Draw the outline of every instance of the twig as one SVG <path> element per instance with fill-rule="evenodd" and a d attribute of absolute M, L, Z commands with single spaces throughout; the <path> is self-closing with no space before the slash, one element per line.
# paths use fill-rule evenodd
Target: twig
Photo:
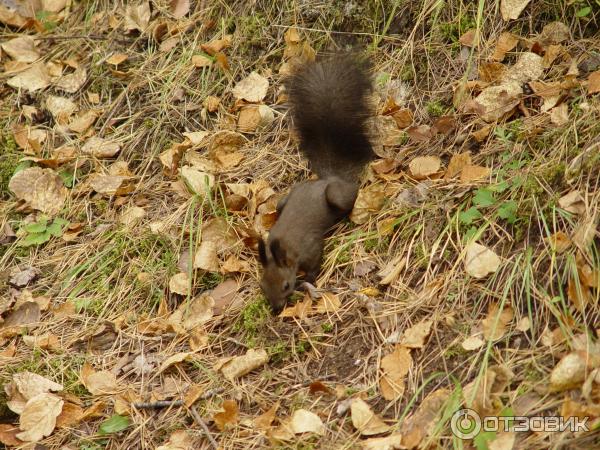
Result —
<path fill-rule="evenodd" d="M 133 403 L 133 406 L 138 409 L 158 409 L 173 406 L 177 407 L 183 405 L 183 400 L 165 400 L 163 401 L 149 402 Z"/>
<path fill-rule="evenodd" d="M 217 442 L 216 441 L 212 436 L 212 435 L 205 422 L 202 418 L 194 408 L 189 408 L 189 411 L 193 418 L 196 423 L 201 426 L 208 439 L 215 450 L 219 447 Z"/>

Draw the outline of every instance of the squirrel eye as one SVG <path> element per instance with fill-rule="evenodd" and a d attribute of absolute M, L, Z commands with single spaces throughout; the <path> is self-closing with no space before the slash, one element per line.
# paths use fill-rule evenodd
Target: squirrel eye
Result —
<path fill-rule="evenodd" d="M 283 290 L 288 290 L 290 285 L 288 281 L 285 281 L 283 285 Z"/>

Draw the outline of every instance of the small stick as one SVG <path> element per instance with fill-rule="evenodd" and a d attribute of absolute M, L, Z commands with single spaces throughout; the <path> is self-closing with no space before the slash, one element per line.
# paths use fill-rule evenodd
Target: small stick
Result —
<path fill-rule="evenodd" d="M 133 403 L 133 406 L 138 409 L 158 409 L 173 406 L 177 407 L 183 405 L 183 400 L 165 400 L 163 401 L 149 402 Z"/>
<path fill-rule="evenodd" d="M 189 408 L 189 411 L 193 418 L 196 423 L 200 425 L 207 437 L 214 449 L 217 450 L 219 447 L 217 441 L 213 437 L 205 422 L 202 418 L 194 408 Z"/>

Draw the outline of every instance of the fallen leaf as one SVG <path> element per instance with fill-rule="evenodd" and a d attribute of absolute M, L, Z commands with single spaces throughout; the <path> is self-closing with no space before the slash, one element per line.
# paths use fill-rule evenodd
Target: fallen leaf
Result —
<path fill-rule="evenodd" d="M 56 428 L 72 428 L 76 425 L 81 422 L 84 414 L 83 408 L 76 404 L 69 402 L 65 402 L 63 405 L 62 410 L 60 414 L 56 420 Z"/>
<path fill-rule="evenodd" d="M 494 303 L 489 305 L 487 317 L 481 321 L 484 336 L 486 339 L 494 341 L 503 337 L 507 328 L 514 316 L 514 312 L 511 306 L 507 306 L 501 311 L 499 311 L 499 305 Z"/>
<path fill-rule="evenodd" d="M 158 450 L 193 450 L 199 447 L 197 443 L 194 442 L 194 440 L 188 431 L 184 430 L 177 430 L 172 433 L 169 438 L 167 442 L 160 446 L 155 449 Z"/>
<path fill-rule="evenodd" d="M 27 63 L 35 62 L 40 56 L 40 54 L 36 48 L 34 39 L 30 36 L 25 35 L 12 39 L 8 40 L 1 44 L 1 47 L 3 51 L 16 61 Z"/>
<path fill-rule="evenodd" d="M 81 149 L 82 153 L 90 155 L 99 158 L 110 158 L 115 156 L 120 151 L 120 147 L 119 143 L 94 136 L 87 140 Z"/>
<path fill-rule="evenodd" d="M 424 179 L 429 177 L 439 172 L 441 165 L 441 161 L 439 157 L 435 156 L 423 156 L 414 158 L 409 164 L 409 171 L 412 177 L 418 180 Z"/>
<path fill-rule="evenodd" d="M 243 108 L 240 112 L 238 119 L 238 129 L 243 132 L 252 132 L 266 127 L 272 123 L 275 119 L 274 112 L 269 106 L 263 105 L 251 105 Z"/>
<path fill-rule="evenodd" d="M 446 389 L 442 388 L 428 394 L 423 400 L 415 413 L 407 418 L 403 423 L 401 429 L 403 448 L 421 448 L 420 445 L 425 437 L 429 436 L 435 429 L 438 423 L 437 419 L 444 410 L 450 396 L 450 391 Z"/>
<path fill-rule="evenodd" d="M 174 18 L 179 19 L 189 13 L 190 9 L 190 0 L 170 0 L 170 11 Z"/>
<path fill-rule="evenodd" d="M 266 96 L 269 85 L 269 83 L 267 79 L 256 72 L 252 72 L 251 74 L 236 84 L 232 91 L 233 95 L 239 100 L 245 100 L 252 103 L 257 103 L 263 100 Z"/>
<path fill-rule="evenodd" d="M 72 73 L 63 76 L 56 81 L 55 86 L 59 89 L 65 92 L 73 94 L 80 90 L 87 80 L 87 72 L 85 68 L 81 67 L 82 68 L 77 69 Z"/>
<path fill-rule="evenodd" d="M 177 364 L 190 359 L 192 354 L 188 352 L 181 352 L 173 355 L 165 359 L 162 363 L 157 372 L 157 375 L 163 372 L 170 367 L 175 364 Z"/>
<path fill-rule="evenodd" d="M 475 99 L 468 103 L 466 108 L 468 112 L 474 112 L 487 122 L 492 122 L 500 118 L 515 108 L 519 103 L 523 90 L 518 82 L 511 82 L 496 86 L 486 87 Z"/>
<path fill-rule="evenodd" d="M 372 438 L 361 441 L 361 448 L 364 450 L 390 450 L 406 448 L 402 444 L 402 435 L 398 433 L 395 433 L 385 437 Z"/>
<path fill-rule="evenodd" d="M 352 401 L 351 408 L 351 418 L 354 428 L 362 434 L 366 436 L 380 434 L 389 431 L 391 427 L 386 424 L 375 414 L 364 400 L 357 398 Z"/>
<path fill-rule="evenodd" d="M 312 412 L 304 409 L 297 409 L 292 415 L 290 423 L 290 428 L 294 434 L 309 433 L 314 433 L 320 435 L 325 435 L 325 428 L 319 416 Z"/>
<path fill-rule="evenodd" d="M 25 70 L 12 77 L 6 81 L 8 85 L 16 89 L 23 89 L 32 92 L 44 89 L 51 84 L 51 80 L 45 65 L 40 62 L 31 66 Z"/>
<path fill-rule="evenodd" d="M 258 416 L 252 421 L 253 427 L 262 431 L 265 431 L 271 428 L 273 422 L 276 416 L 276 413 L 279 407 L 279 402 L 273 404 L 269 409 L 262 414 Z"/>
<path fill-rule="evenodd" d="M 431 331 L 431 327 L 433 322 L 430 320 L 425 320 L 418 323 L 404 331 L 404 334 L 400 344 L 408 348 L 423 348 L 426 340 L 429 335 Z"/>
<path fill-rule="evenodd" d="M 570 39 L 570 30 L 568 26 L 561 22 L 556 21 L 548 23 L 544 26 L 540 35 L 541 40 L 549 43 L 550 44 L 558 44 L 567 40 Z"/>
<path fill-rule="evenodd" d="M 190 289 L 190 280 L 188 274 L 184 272 L 180 272 L 172 276 L 169 282 L 169 288 L 171 292 L 185 296 L 189 295 Z"/>
<path fill-rule="evenodd" d="M 220 369 L 227 380 L 232 381 L 267 363 L 269 359 L 268 353 L 263 349 L 251 349 L 253 348 L 247 350 L 246 354 L 241 356 L 236 357 L 224 364 Z"/>
<path fill-rule="evenodd" d="M 578 387 L 582 385 L 590 371 L 600 366 L 600 362 L 598 356 L 594 356 L 581 350 L 566 354 L 560 361 L 559 361 L 550 374 L 550 392 L 560 392 Z"/>
<path fill-rule="evenodd" d="M 401 345 L 397 345 L 394 351 L 381 359 L 380 367 L 383 373 L 380 379 L 379 385 L 382 396 L 387 400 L 397 400 L 403 395 L 405 387 L 405 379 L 412 364 L 412 359 L 409 349 Z"/>
<path fill-rule="evenodd" d="M 239 289 L 239 283 L 233 279 L 229 279 L 224 281 L 215 287 L 209 295 L 214 299 L 214 314 L 217 315 L 222 314 L 227 310 L 234 300 Z"/>
<path fill-rule="evenodd" d="M 220 431 L 224 431 L 228 426 L 234 425 L 239 421 L 238 407 L 236 402 L 232 400 L 224 400 L 222 406 L 223 412 L 216 413 L 213 417 L 213 419 L 217 427 Z"/>
<path fill-rule="evenodd" d="M 23 331 L 28 328 L 33 328 L 39 324 L 41 314 L 39 305 L 32 301 L 30 302 L 25 302 L 19 307 L 10 312 L 5 318 L 3 323 L 0 326 L 0 332 L 4 338 L 20 334 Z"/>
<path fill-rule="evenodd" d="M 431 139 L 433 132 L 431 128 L 427 125 L 420 125 L 418 126 L 412 126 L 407 129 L 406 132 L 413 141 L 418 142 L 425 142 Z"/>
<path fill-rule="evenodd" d="M 516 20 L 531 0 L 500 0 L 500 10 L 502 17 L 505 21 Z"/>
<path fill-rule="evenodd" d="M 558 106 L 551 109 L 550 112 L 550 119 L 552 123 L 558 126 L 563 126 L 569 122 L 568 111 L 568 104 L 565 102 Z"/>
<path fill-rule="evenodd" d="M 444 179 L 448 180 L 460 174 L 464 167 L 471 164 L 471 157 L 469 152 L 464 153 L 454 154 L 451 158 L 449 162 L 448 167 L 444 176 Z"/>
<path fill-rule="evenodd" d="M 385 285 L 389 285 L 393 283 L 398 277 L 401 271 L 405 268 L 406 264 L 406 257 L 403 255 L 399 255 L 393 259 L 388 262 L 384 268 L 379 271 L 377 275 L 381 278 L 380 284 Z"/>
<path fill-rule="evenodd" d="M 31 348 L 42 349 L 52 351 L 57 351 L 61 349 L 58 336 L 51 333 L 47 333 L 42 335 L 32 336 L 28 335 L 23 337 L 23 341 L 27 346 Z"/>
<path fill-rule="evenodd" d="M 472 351 L 482 347 L 485 343 L 485 341 L 479 337 L 477 336 L 470 336 L 470 337 L 464 340 L 461 344 L 462 348 L 467 351 Z"/>
<path fill-rule="evenodd" d="M 0 443 L 8 447 L 18 446 L 23 444 L 23 442 L 15 436 L 19 433 L 19 428 L 14 425 L 1 423 L 0 426 Z M 1 12 L 0 17 L 1 19 Z"/>
<path fill-rule="evenodd" d="M 564 233 L 562 231 L 558 231 L 552 235 L 547 238 L 548 242 L 552 248 L 555 252 L 560 254 L 566 252 L 570 248 L 572 243 L 568 236 Z"/>
<path fill-rule="evenodd" d="M 131 176 L 109 175 L 95 175 L 90 181 L 90 186 L 95 192 L 109 196 L 121 195 L 125 195 L 133 191 L 135 186 L 132 182 L 133 180 Z"/>
<path fill-rule="evenodd" d="M 20 415 L 19 427 L 22 432 L 17 434 L 16 437 L 27 442 L 36 442 L 51 434 L 56 425 L 56 419 L 62 411 L 64 401 L 56 395 L 48 393 L 41 393 L 28 401 Z"/>
<path fill-rule="evenodd" d="M 502 79 L 505 75 L 507 69 L 506 66 L 499 62 L 492 62 L 488 63 L 484 63 L 479 65 L 478 69 L 478 73 L 481 80 L 488 83 L 493 83 L 498 81 Z"/>
<path fill-rule="evenodd" d="M 117 390 L 117 381 L 115 376 L 112 372 L 104 370 L 100 371 L 95 371 L 92 366 L 86 363 L 82 368 L 81 375 L 82 382 L 86 389 L 93 395 L 99 395 L 114 394 Z"/>
<path fill-rule="evenodd" d="M 411 110 L 407 108 L 403 108 L 393 113 L 392 116 L 396 123 L 398 128 L 402 129 L 407 128 L 411 126 L 413 122 L 413 114 Z"/>
<path fill-rule="evenodd" d="M 585 201 L 579 190 L 575 190 L 566 194 L 559 198 L 558 203 L 561 208 L 571 213 L 581 215 L 585 213 L 586 209 L 585 205 Z"/>
<path fill-rule="evenodd" d="M 122 63 L 128 59 L 128 55 L 125 53 L 114 53 L 108 58 L 104 61 L 108 64 L 114 65 L 116 66 Z"/>
<path fill-rule="evenodd" d="M 536 54 L 531 52 L 524 52 L 519 55 L 518 61 L 513 66 L 509 67 L 503 75 L 501 82 L 505 84 L 508 84 L 512 82 L 516 82 L 520 84 L 534 80 L 538 80 L 544 71 L 543 64 L 543 58 Z"/>
<path fill-rule="evenodd" d="M 208 193 L 213 186 L 215 181 L 214 175 L 204 172 L 198 170 L 188 166 L 183 166 L 181 169 L 181 176 L 193 193 L 204 196 Z"/>
<path fill-rule="evenodd" d="M 383 185 L 377 183 L 367 186 L 366 188 L 360 189 L 352 211 L 349 218 L 355 223 L 360 225 L 361 224 L 366 223 L 371 215 L 379 211 L 383 205 L 385 200 L 385 191 Z"/>
<path fill-rule="evenodd" d="M 479 279 L 483 278 L 492 273 L 496 272 L 500 265 L 500 258 L 495 253 L 484 246 L 474 242 L 468 245 L 466 249 L 465 260 L 465 270 L 469 275 Z"/>
<path fill-rule="evenodd" d="M 63 124 L 67 123 L 70 117 L 73 113 L 77 111 L 78 107 L 73 101 L 69 99 L 64 97 L 54 96 L 48 96 L 45 101 L 46 107 L 50 112 L 55 119 L 58 124 Z"/>
<path fill-rule="evenodd" d="M 5 391 L 8 396 L 6 404 L 12 411 L 18 414 L 22 413 L 28 401 L 42 394 L 48 393 L 50 391 L 59 391 L 63 390 L 63 386 L 37 374 L 26 371 L 14 374 L 11 383 L 5 385 Z"/>
<path fill-rule="evenodd" d="M 213 60 L 209 57 L 204 55 L 193 55 L 191 60 L 193 65 L 198 68 L 207 67 L 209 67 L 213 64 Z"/>
<path fill-rule="evenodd" d="M 492 171 L 488 168 L 475 165 L 466 165 L 462 170 L 460 176 L 460 182 L 466 183 L 478 180 L 489 176 Z"/>
<path fill-rule="evenodd" d="M 531 328 L 531 322 L 529 318 L 530 317 L 524 317 L 520 319 L 515 328 L 519 331 L 524 332 L 528 332 Z"/>
<path fill-rule="evenodd" d="M 130 31 L 136 30 L 143 33 L 148 27 L 151 15 L 150 5 L 148 1 L 144 1 L 138 4 L 128 4 L 125 11 L 125 30 Z"/>
<path fill-rule="evenodd" d="M 342 304 L 340 299 L 338 295 L 331 293 L 326 292 L 321 294 L 321 297 L 317 303 L 315 307 L 315 313 L 333 313 L 339 310 Z"/>
<path fill-rule="evenodd" d="M 202 294 L 188 301 L 183 302 L 169 318 L 168 322 L 174 327 L 175 331 L 183 333 L 187 331 L 190 331 L 203 324 L 212 318 L 214 314 L 214 310 L 213 309 L 215 302 L 211 295 Z"/>
<path fill-rule="evenodd" d="M 514 49 L 519 42 L 519 38 L 513 34 L 508 32 L 503 32 L 498 39 L 494 52 L 491 58 L 496 61 L 502 61 L 505 57 L 506 53 Z"/>
<path fill-rule="evenodd" d="M 303 301 L 298 301 L 292 305 L 285 307 L 279 315 L 279 317 L 284 318 L 289 317 L 293 317 L 301 319 L 305 319 L 310 314 L 312 307 L 312 300 L 309 295 L 306 295 Z"/>
<path fill-rule="evenodd" d="M 587 90 L 589 95 L 595 94 L 600 92 L 600 70 L 591 73 L 588 78 Z"/>
<path fill-rule="evenodd" d="M 478 44 L 479 43 L 475 41 L 477 29 L 470 29 L 464 33 L 459 37 L 459 41 L 463 46 L 472 47 Z"/>
<path fill-rule="evenodd" d="M 212 56 L 213 56 L 232 45 L 232 35 L 226 35 L 221 39 L 215 39 L 205 44 L 201 44 L 201 49 L 205 52 Z"/>

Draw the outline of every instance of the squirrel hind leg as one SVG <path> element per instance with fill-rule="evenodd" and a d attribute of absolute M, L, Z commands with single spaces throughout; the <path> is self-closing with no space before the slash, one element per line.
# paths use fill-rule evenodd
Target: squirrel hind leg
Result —
<path fill-rule="evenodd" d="M 346 214 L 350 212 L 352 209 L 358 193 L 358 184 L 338 179 L 334 179 L 328 183 L 325 189 L 325 194 L 327 202 L 330 206 Z"/>

